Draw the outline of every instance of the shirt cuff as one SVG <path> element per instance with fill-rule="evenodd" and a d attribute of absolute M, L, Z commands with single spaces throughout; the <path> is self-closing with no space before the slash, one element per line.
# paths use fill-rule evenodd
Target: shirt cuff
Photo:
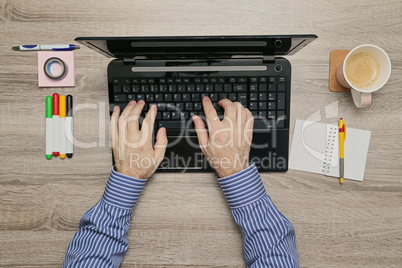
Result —
<path fill-rule="evenodd" d="M 220 185 L 231 209 L 238 208 L 249 204 L 257 200 L 265 195 L 265 189 L 257 169 L 253 162 L 250 166 L 243 170 L 230 176 L 217 179 Z"/>
<path fill-rule="evenodd" d="M 125 209 L 133 209 L 147 181 L 148 180 L 137 179 L 117 172 L 113 167 L 108 181 L 105 190 L 103 197 L 104 201 L 114 206 Z"/>

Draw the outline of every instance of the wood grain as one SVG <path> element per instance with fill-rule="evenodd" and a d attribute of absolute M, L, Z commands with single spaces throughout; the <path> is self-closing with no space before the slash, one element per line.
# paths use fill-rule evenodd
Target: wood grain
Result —
<path fill-rule="evenodd" d="M 11 46 L 30 43 L 71 43 L 76 36 L 113 36 L 280 34 L 314 33 L 320 37 L 296 55 L 289 57 L 293 67 L 292 84 L 291 133 L 295 119 L 306 119 L 316 112 L 321 112 L 322 122 L 333 123 L 339 115 L 346 118 L 351 127 L 372 130 L 365 178 L 362 183 L 348 181 L 342 186 L 333 178 L 291 170 L 286 173 L 266 173 L 262 175 L 267 191 L 277 206 L 292 222 L 296 230 L 298 247 L 302 267 L 400 267 L 402 262 L 402 167 L 402 116 L 401 102 L 402 44 L 402 2 L 398 0 L 378 1 L 370 0 L 337 2 L 320 0 L 292 1 L 242 1 L 238 0 L 198 1 L 194 0 L 148 1 L 144 0 L 124 1 L 82 1 L 0 0 L 0 163 L 0 267 L 60 267 L 68 244 L 77 229 L 79 220 L 83 213 L 97 202 L 101 196 L 111 167 L 111 158 L 108 129 L 106 67 L 109 60 L 85 47 L 75 52 L 77 87 L 65 89 L 37 87 L 36 53 L 19 53 L 11 50 Z M 136 208 L 129 236 L 131 246 L 121 267 L 245 267 L 240 234 L 235 224 L 213 173 L 187 175 L 175 172 L 174 174 L 157 174 L 149 181 Z M 364 43 L 372 43 L 381 47 L 390 55 L 393 70 L 389 81 L 383 89 L 375 93 L 372 106 L 364 109 L 355 108 L 349 93 L 332 93 L 328 91 L 329 52 L 335 49 L 346 50 Z M 54 92 L 73 94 L 77 105 L 82 108 L 75 117 L 75 134 L 82 147 L 75 147 L 74 159 L 46 161 L 44 157 L 44 97 Z M 338 109 L 336 116 L 327 118 L 325 107 L 331 104 Z"/>

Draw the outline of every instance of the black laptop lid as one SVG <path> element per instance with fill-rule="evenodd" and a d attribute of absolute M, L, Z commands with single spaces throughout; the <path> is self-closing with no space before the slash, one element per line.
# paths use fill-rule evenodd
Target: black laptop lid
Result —
<path fill-rule="evenodd" d="M 317 35 L 278 35 L 272 36 L 268 35 L 266 36 L 180 36 L 158 37 L 79 37 L 74 40 L 108 57 L 121 58 L 131 58 L 139 56 L 154 57 L 175 57 L 200 57 L 204 58 L 213 57 L 225 57 L 229 58 L 235 56 L 247 55 L 260 56 L 287 55 L 292 55 L 315 39 Z"/>

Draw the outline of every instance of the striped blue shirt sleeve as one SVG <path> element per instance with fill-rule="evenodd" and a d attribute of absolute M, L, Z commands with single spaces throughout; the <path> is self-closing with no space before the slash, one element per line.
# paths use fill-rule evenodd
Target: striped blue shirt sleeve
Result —
<path fill-rule="evenodd" d="M 239 172 L 228 177 L 218 179 L 220 185 L 231 209 L 235 221 L 240 228 L 242 234 L 244 251 L 247 267 L 299 267 L 299 261 L 295 238 L 295 232 L 293 226 L 285 216 L 279 212 L 267 194 L 257 169 L 253 163 L 249 167 Z"/>
<path fill-rule="evenodd" d="M 146 180 L 137 179 L 119 173 L 112 169 L 105 191 L 103 196 L 97 204 L 86 212 L 81 219 L 79 229 L 69 244 L 63 265 L 64 268 L 71 267 L 100 267 L 119 267 L 123 260 L 124 255 L 128 248 L 128 231 L 134 207 L 145 185 Z"/>

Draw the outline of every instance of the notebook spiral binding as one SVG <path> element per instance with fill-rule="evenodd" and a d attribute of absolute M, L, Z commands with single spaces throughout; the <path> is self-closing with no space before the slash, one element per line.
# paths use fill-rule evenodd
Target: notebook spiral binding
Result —
<path fill-rule="evenodd" d="M 331 125 L 327 125 L 327 136 L 325 153 L 324 160 L 323 164 L 324 163 L 322 171 L 324 174 L 328 174 L 331 166 L 331 162 L 332 160 L 335 143 L 335 139 L 337 138 L 338 130 L 337 131 L 337 126 Z"/>

